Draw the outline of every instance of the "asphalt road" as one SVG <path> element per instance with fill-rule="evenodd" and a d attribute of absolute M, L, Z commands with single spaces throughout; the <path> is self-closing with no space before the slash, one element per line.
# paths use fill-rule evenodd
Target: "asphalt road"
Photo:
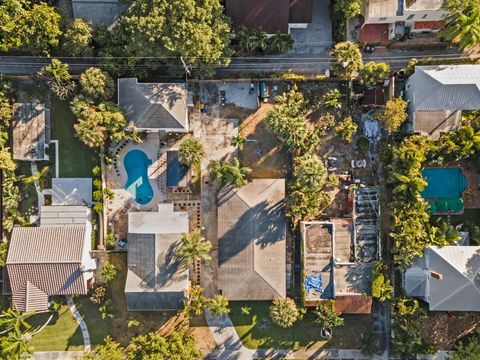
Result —
<path fill-rule="evenodd" d="M 331 66 L 331 57 L 323 55 L 301 54 L 285 54 L 280 56 L 262 57 L 255 57 L 233 58 L 229 66 L 225 68 L 218 68 L 218 73 L 223 74 L 245 72 L 245 73 L 258 72 L 284 72 L 290 70 L 298 72 L 322 72 Z M 385 53 L 363 54 L 364 62 L 371 61 L 384 62 L 389 63 L 392 69 L 399 69 L 406 66 L 411 58 L 421 58 L 429 56 L 439 59 L 458 59 L 464 57 L 453 50 L 408 51 L 394 50 Z M 43 66 L 49 63 L 50 59 L 46 58 L 42 58 L 18 56 L 0 56 L 0 73 L 20 75 L 28 75 L 35 74 Z M 69 69 L 72 74 L 79 74 L 89 67 L 99 65 L 99 58 L 60 58 L 61 61 L 69 64 Z"/>

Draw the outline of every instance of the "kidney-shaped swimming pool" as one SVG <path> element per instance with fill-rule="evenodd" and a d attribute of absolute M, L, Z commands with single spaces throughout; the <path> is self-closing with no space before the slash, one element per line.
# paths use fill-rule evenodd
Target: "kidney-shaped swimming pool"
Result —
<path fill-rule="evenodd" d="M 136 202 L 143 205 L 149 203 L 153 197 L 153 191 L 148 178 L 148 167 L 153 163 L 143 151 L 135 149 L 128 152 L 124 158 L 124 166 L 127 173 L 127 181 L 124 188 L 134 196 Z"/>

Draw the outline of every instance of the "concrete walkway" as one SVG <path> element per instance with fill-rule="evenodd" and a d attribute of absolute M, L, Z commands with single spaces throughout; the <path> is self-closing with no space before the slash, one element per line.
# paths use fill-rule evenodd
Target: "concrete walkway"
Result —
<path fill-rule="evenodd" d="M 80 359 L 83 357 L 84 353 L 83 351 L 53 351 L 51 352 L 34 352 L 31 357 L 32 360 L 71 360 Z"/>
<path fill-rule="evenodd" d="M 82 333 L 84 344 L 84 350 L 87 352 L 91 351 L 91 346 L 89 333 L 86 324 L 77 309 L 73 300 L 71 296 L 66 296 L 67 300 L 70 310 L 72 313 L 75 319 L 79 325 Z"/>

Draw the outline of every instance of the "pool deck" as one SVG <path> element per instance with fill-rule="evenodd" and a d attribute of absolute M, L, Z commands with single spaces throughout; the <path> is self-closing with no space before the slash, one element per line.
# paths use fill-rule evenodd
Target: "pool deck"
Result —
<path fill-rule="evenodd" d="M 463 172 L 467 179 L 468 184 L 463 196 L 464 204 L 465 209 L 480 209 L 480 190 L 477 185 L 477 178 L 479 173 L 479 169 L 472 166 L 466 163 L 462 163 L 462 168 Z M 472 194 L 471 198 L 465 195 L 465 193 L 470 193 Z"/>

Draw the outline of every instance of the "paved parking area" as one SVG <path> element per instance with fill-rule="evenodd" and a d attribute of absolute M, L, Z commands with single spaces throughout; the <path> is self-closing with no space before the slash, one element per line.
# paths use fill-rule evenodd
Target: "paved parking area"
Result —
<path fill-rule="evenodd" d="M 332 43 L 332 32 L 329 6 L 330 0 L 313 0 L 312 21 L 307 27 L 306 29 L 291 29 L 290 33 L 296 43 L 290 53 L 301 54 L 328 54 Z"/>
<path fill-rule="evenodd" d="M 225 91 L 226 104 L 233 104 L 237 107 L 242 108 L 255 110 L 259 107 L 258 94 L 258 85 L 255 81 L 254 86 L 254 90 L 253 94 L 250 94 L 251 82 L 237 82 L 235 83 L 224 83 L 219 86 L 219 91 Z"/>

